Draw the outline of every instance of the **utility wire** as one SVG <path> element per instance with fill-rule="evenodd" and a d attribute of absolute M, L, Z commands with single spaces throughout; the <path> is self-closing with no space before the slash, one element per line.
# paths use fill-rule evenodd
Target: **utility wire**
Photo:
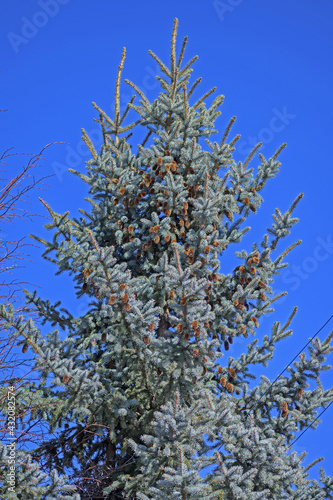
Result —
<path fill-rule="evenodd" d="M 329 322 L 333 318 L 332 314 L 329 319 L 322 326 L 309 340 L 305 345 L 277 377 L 276 378 L 269 387 L 262 395 L 256 403 L 250 408 L 248 412 L 242 420 L 241 422 L 242 422 L 246 419 L 249 414 L 262 398 L 269 390 L 284 372 L 291 364 L 297 357 L 308 345 L 314 338 Z M 314 421 L 310 423 L 298 437 L 289 445 L 288 449 L 292 447 L 302 436 L 320 417 L 329 407 L 333 402 L 332 400 L 327 407 L 316 417 Z M 224 444 L 221 444 L 218 449 L 219 450 L 222 446 Z"/>
<path fill-rule="evenodd" d="M 268 388 L 261 396 L 256 402 L 249 410 L 241 422 L 243 422 L 254 408 L 259 402 L 263 397 L 271 388 L 286 370 L 293 362 L 303 351 L 308 345 L 317 335 L 329 322 L 333 317 L 333 315 L 331 315 L 331 316 L 325 323 L 309 340 L 305 345 L 295 356 L 291 361 L 284 369 L 276 378 Z"/>
<path fill-rule="evenodd" d="M 289 445 L 288 449 L 292 447 L 300 438 L 316 421 L 329 407 L 333 402 L 332 400 L 327 407 L 319 414 L 313 422 L 309 424 L 301 434 Z"/>

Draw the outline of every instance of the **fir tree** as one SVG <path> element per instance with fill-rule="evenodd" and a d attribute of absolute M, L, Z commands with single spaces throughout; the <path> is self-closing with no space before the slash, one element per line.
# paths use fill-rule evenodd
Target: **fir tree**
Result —
<path fill-rule="evenodd" d="M 265 376 L 254 386 L 251 368 L 256 364 L 267 365 L 274 355 L 275 344 L 292 334 L 290 326 L 296 307 L 283 326 L 275 321 L 270 335 L 252 341 L 238 359 L 228 355 L 229 345 L 255 334 L 263 316 L 273 311 L 272 305 L 282 294 L 273 295 L 273 279 L 286 264 L 285 257 L 300 241 L 275 256 L 274 251 L 298 220 L 292 214 L 303 195 L 299 195 L 284 214 L 276 208 L 272 225 L 259 243 L 254 243 L 251 251 L 236 251 L 241 264 L 227 274 L 220 272 L 220 261 L 230 244 L 241 243 L 243 235 L 251 229 L 244 223 L 263 203 L 261 193 L 268 179 L 276 176 L 280 167 L 278 156 L 285 144 L 268 160 L 261 153 L 257 173 L 248 165 L 260 147 L 259 143 L 244 162 L 235 162 L 233 155 L 239 135 L 228 141 L 233 118 L 219 142 L 210 141 L 224 96 L 218 96 L 208 108 L 205 103 L 215 88 L 194 102 L 192 96 L 202 78 L 189 85 L 194 59 L 183 65 L 186 37 L 176 58 L 176 19 L 171 42 L 171 64 L 169 68 L 151 51 L 165 77 L 159 79 L 162 93 L 151 103 L 134 83 L 126 81 L 142 98 L 137 106 L 132 98 L 124 113 L 120 115 L 119 92 L 125 53 L 124 49 L 116 83 L 114 119 L 109 118 L 95 103 L 105 142 L 98 153 L 83 129 L 83 138 L 92 154 L 85 174 L 71 170 L 89 185 L 91 213 L 81 210 L 81 220 L 57 213 L 43 200 L 52 220 L 45 227 L 55 232 L 51 242 L 34 237 L 46 246 L 43 257 L 58 265 L 57 273 L 70 272 L 76 284 L 78 298 L 88 296 L 91 300 L 87 313 L 76 318 L 67 310 L 26 290 L 27 302 L 38 309 L 42 323 L 58 327 L 45 336 L 32 320 L 14 320 L 11 308 L 2 306 L 1 315 L 16 334 L 19 342 L 31 348 L 40 378 L 32 390 L 39 405 L 23 426 L 42 418 L 54 436 L 30 453 L 32 472 L 18 462 L 18 494 L 7 498 L 57 498 L 157 499 L 332 499 L 333 479 L 321 472 L 322 485 L 308 478 L 308 467 L 301 465 L 305 455 L 287 451 L 298 432 L 313 422 L 320 408 L 333 401 L 332 390 L 324 390 L 319 377 L 331 348 L 332 334 L 322 342 L 317 337 L 311 344 L 308 356 L 303 354 L 275 384 Z M 134 153 L 128 140 L 133 129 L 144 127 L 146 136 Z M 37 480 L 42 471 L 52 479 L 49 494 Z M 29 409 L 27 388 L 18 395 L 20 406 Z M 131 109 L 137 113 L 139 119 L 126 125 L 125 119 Z M 77 493 L 69 497 L 68 486 L 75 485 Z M 318 385 L 310 388 L 311 379 Z"/>

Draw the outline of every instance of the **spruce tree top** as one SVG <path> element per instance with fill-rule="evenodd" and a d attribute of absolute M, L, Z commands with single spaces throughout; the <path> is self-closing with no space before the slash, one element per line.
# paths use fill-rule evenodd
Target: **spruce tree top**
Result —
<path fill-rule="evenodd" d="M 260 147 L 259 143 L 242 163 L 231 157 L 240 136 L 228 140 L 234 116 L 219 142 L 210 141 L 224 96 L 218 96 L 207 109 L 205 102 L 215 88 L 193 103 L 193 93 L 202 79 L 189 83 L 195 57 L 182 67 L 187 36 L 176 58 L 176 19 L 172 35 L 170 69 L 151 51 L 165 76 L 158 78 L 162 93 L 151 103 L 134 83 L 126 81 L 140 95 L 140 105 L 134 105 L 134 95 L 121 116 L 119 92 L 125 52 L 124 48 L 116 83 L 114 119 L 109 118 L 95 103 L 105 142 L 98 153 L 84 130 L 82 135 L 92 154 L 85 175 L 69 169 L 90 185 L 91 213 L 80 209 L 83 219 L 71 219 L 68 212 L 57 215 L 43 199 L 53 221 L 45 226 L 55 231 L 52 243 L 34 236 L 46 246 L 43 256 L 74 276 L 78 297 L 87 296 L 91 299 L 87 313 L 79 317 L 26 291 L 27 301 L 36 305 L 42 320 L 66 331 L 61 337 L 57 329 L 44 336 L 33 322 L 14 321 L 12 311 L 1 307 L 1 316 L 15 329 L 25 352 L 29 346 L 35 354 L 35 368 L 41 375 L 34 389 L 39 409 L 30 412 L 29 423 L 41 418 L 56 436 L 34 449 L 32 456 L 44 470 L 67 472 L 81 493 L 81 498 L 192 499 L 324 498 L 331 490 L 332 479 L 322 475 L 323 487 L 307 479 L 306 469 L 300 464 L 304 456 L 286 452 L 297 431 L 312 423 L 319 408 L 333 399 L 332 392 L 324 390 L 318 376 L 331 349 L 330 339 L 313 342 L 308 359 L 304 355 L 273 386 L 265 376 L 255 388 L 250 386 L 252 364 L 266 365 L 273 356 L 275 343 L 292 334 L 289 328 L 296 307 L 283 326 L 275 322 L 270 336 L 265 335 L 260 347 L 256 338 L 237 359 L 226 355 L 231 343 L 255 334 L 262 316 L 272 311 L 272 303 L 285 293 L 274 295 L 272 284 L 290 250 L 301 242 L 294 243 L 272 260 L 272 253 L 298 219 L 291 216 L 302 195 L 298 195 L 284 215 L 276 208 L 273 225 L 252 250 L 235 252 L 241 263 L 229 273 L 220 272 L 220 260 L 230 243 L 239 243 L 250 228 L 244 223 L 263 203 L 261 193 L 268 179 L 276 175 L 280 166 L 277 158 L 285 143 L 267 160 L 261 153 L 257 173 L 248 165 Z M 147 136 L 134 153 L 128 140 L 134 127 L 144 127 Z M 64 481 L 53 480 L 51 493 L 61 498 Z M 131 108 L 140 116 L 135 122 L 125 125 L 125 120 Z M 32 387 L 21 390 L 21 405 L 27 409 L 26 397 Z M 316 379 L 318 387 L 309 390 L 308 377 Z M 207 151 L 199 139 L 205 138 Z"/>

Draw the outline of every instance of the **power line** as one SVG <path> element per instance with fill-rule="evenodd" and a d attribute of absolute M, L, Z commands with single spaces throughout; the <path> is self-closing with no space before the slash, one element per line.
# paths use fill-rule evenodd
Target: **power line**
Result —
<path fill-rule="evenodd" d="M 329 407 L 333 402 L 332 400 L 327 407 L 319 414 L 313 422 L 309 424 L 301 434 L 289 445 L 288 449 L 292 447 L 300 438 L 316 421 Z"/>
<path fill-rule="evenodd" d="M 284 372 L 291 364 L 302 352 L 314 338 L 329 322 L 333 318 L 332 314 L 329 319 L 322 326 L 309 340 L 284 369 L 276 378 L 269 387 L 262 395 L 256 403 L 250 408 L 248 412 L 242 420 L 241 423 L 246 419 L 249 414 L 262 398 L 270 389 Z M 332 400 L 327 407 L 316 417 L 314 421 L 310 423 L 298 437 L 289 445 L 288 449 L 292 447 L 302 436 L 320 417 L 329 407 L 333 402 Z M 222 444 L 218 447 L 218 451 L 221 448 Z"/>
<path fill-rule="evenodd" d="M 284 369 L 276 378 L 268 388 L 261 396 L 256 402 L 249 410 L 241 422 L 243 422 L 254 408 L 259 402 L 263 397 L 271 388 L 286 370 L 308 345 L 317 335 L 329 322 L 333 317 L 333 315 L 330 316 L 330 317 L 324 324 L 309 340 L 295 356 L 291 361 Z"/>

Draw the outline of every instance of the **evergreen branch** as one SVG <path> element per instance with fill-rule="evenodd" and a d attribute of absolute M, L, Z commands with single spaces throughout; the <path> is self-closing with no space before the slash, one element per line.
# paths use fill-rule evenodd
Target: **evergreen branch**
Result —
<path fill-rule="evenodd" d="M 140 115 L 144 120 L 146 117 L 146 116 L 143 110 L 138 107 L 139 106 L 135 106 L 132 104 L 129 106 Z"/>
<path fill-rule="evenodd" d="M 123 147 L 122 148 L 122 152 L 124 152 L 125 144 L 128 140 L 133 134 L 133 132 L 132 132 L 126 136 L 122 138 Z M 133 170 L 133 167 L 130 168 Z"/>
<path fill-rule="evenodd" d="M 174 410 L 174 418 L 176 418 L 177 408 L 179 400 L 179 394 L 177 390 L 175 403 Z"/>
<path fill-rule="evenodd" d="M 163 127 L 167 125 L 168 119 L 170 120 L 170 116 L 169 114 L 165 123 L 161 120 L 153 115 L 152 111 L 149 108 L 145 103 L 142 103 L 142 106 L 151 117 L 153 118 Z M 133 107 L 133 109 L 136 109 L 134 106 Z M 140 114 L 142 114 L 141 112 Z"/>
<path fill-rule="evenodd" d="M 312 426 L 328 408 L 333 402 L 333 401 L 331 401 L 327 408 L 326 408 L 316 417 L 314 421 L 312 421 L 298 437 L 293 441 L 289 447 L 290 448 L 298 441 L 308 429 L 312 427 Z"/>
<path fill-rule="evenodd" d="M 6 321 L 8 325 L 9 326 L 13 327 L 17 332 L 25 338 L 26 342 L 32 345 L 32 346 L 35 350 L 41 357 L 42 358 L 44 358 L 44 353 L 43 353 L 39 350 L 37 346 L 24 332 L 22 328 L 19 328 L 18 324 L 13 321 L 10 321 L 10 319 L 3 315 L 3 310 L 1 310 L 1 315 Z M 25 290 L 23 290 L 24 294 L 25 292 L 29 293 Z M 1 309 L 2 309 L 3 305 L 0 305 Z"/>
<path fill-rule="evenodd" d="M 296 198 L 289 209 L 287 213 L 288 213 L 288 215 L 292 213 L 295 208 L 300 200 L 304 197 L 304 193 L 300 193 Z"/>
<path fill-rule="evenodd" d="M 134 83 L 127 79 L 125 79 L 125 83 L 126 83 L 132 87 L 140 96 L 146 105 L 149 106 L 150 104 L 148 100 L 143 93 Z M 132 105 L 131 107 L 133 107 Z"/>
<path fill-rule="evenodd" d="M 178 117 L 175 117 L 178 123 L 177 124 L 174 129 L 174 131 L 170 137 L 170 142 L 175 138 L 182 124 L 180 120 L 179 121 Z M 185 134 L 184 132 L 184 136 L 185 138 Z"/>
<path fill-rule="evenodd" d="M 53 220 L 54 220 L 54 213 L 48 204 L 43 200 L 39 197 L 39 199 L 43 204 L 46 208 L 50 214 Z"/>
<path fill-rule="evenodd" d="M 286 290 L 285 292 L 281 292 L 273 298 L 268 301 L 265 302 L 263 306 L 265 309 L 274 302 L 280 298 L 287 295 L 287 294 Z"/>
<path fill-rule="evenodd" d="M 198 58 L 198 56 L 194 56 L 185 66 L 178 74 L 179 78 L 180 78 L 186 74 L 189 68 Z"/>
<path fill-rule="evenodd" d="M 239 134 L 237 134 L 234 139 L 229 143 L 231 144 L 229 144 L 231 148 L 233 147 L 236 142 L 240 139 L 241 135 Z"/>
<path fill-rule="evenodd" d="M 30 237 L 43 244 L 46 246 L 50 246 L 50 243 L 45 240 L 44 239 L 39 237 L 32 234 L 29 234 L 29 238 Z"/>
<path fill-rule="evenodd" d="M 206 397 L 208 401 L 210 408 L 213 413 L 214 409 L 212 405 L 212 403 L 207 392 L 205 392 Z"/>
<path fill-rule="evenodd" d="M 161 70 L 171 79 L 172 77 L 170 71 L 164 64 L 157 56 L 157 55 L 150 50 L 149 49 L 149 53 L 155 60 L 159 65 Z"/>
<path fill-rule="evenodd" d="M 184 101 L 184 105 L 185 115 L 186 121 L 188 118 L 188 105 L 186 93 L 186 86 L 183 87 Z"/>
<path fill-rule="evenodd" d="M 287 145 L 286 143 L 283 143 L 274 154 L 272 157 L 272 159 L 274 162 L 280 153 Z"/>
<path fill-rule="evenodd" d="M 274 262 L 274 264 L 275 266 L 280 263 L 287 254 L 293 249 L 297 246 L 302 243 L 302 240 L 298 240 L 298 241 L 289 246 Z M 274 247 L 277 245 L 273 245 Z"/>
<path fill-rule="evenodd" d="M 323 458 L 325 457 L 321 457 L 319 458 L 318 458 L 314 461 L 308 466 L 304 469 L 304 473 L 306 472 L 315 465 L 325 459 Z"/>
<path fill-rule="evenodd" d="M 90 230 L 86 228 L 86 231 L 89 235 L 97 252 L 99 257 L 100 257 L 100 249 L 95 239 Z"/>
<path fill-rule="evenodd" d="M 119 122 L 120 106 L 120 101 L 119 97 L 120 85 L 121 74 L 124 66 L 124 62 L 126 55 L 126 48 L 124 47 L 122 52 L 122 56 L 121 61 L 118 68 L 118 72 L 117 76 L 115 94 L 115 119 L 114 119 L 116 126 L 116 130 L 120 124 Z"/>
<path fill-rule="evenodd" d="M 211 94 L 216 91 L 217 87 L 213 87 L 210 91 L 207 92 L 192 106 L 194 110 L 195 109 L 200 106 L 201 103 Z"/>
<path fill-rule="evenodd" d="M 210 176 L 207 171 L 205 177 L 205 182 L 204 199 L 205 203 L 207 202 L 208 188 L 208 180 L 210 177 Z"/>
<path fill-rule="evenodd" d="M 333 337 L 333 330 L 328 336 L 323 343 L 324 348 L 325 347 L 329 345 Z M 331 316 L 330 320 L 332 318 Z"/>
<path fill-rule="evenodd" d="M 138 358 L 140 359 L 138 346 L 134 339 L 134 337 L 130 327 L 126 319 L 123 307 L 120 308 L 121 313 L 124 323 L 134 345 L 137 352 Z M 155 398 L 154 394 L 150 389 L 149 387 L 148 376 L 147 372 L 145 368 L 144 362 L 140 362 L 140 365 L 143 373 L 146 389 L 149 395 L 150 395 L 153 401 Z"/>
<path fill-rule="evenodd" d="M 95 160 L 96 160 L 98 156 L 96 151 L 94 147 L 92 142 L 88 136 L 86 131 L 82 128 L 81 129 L 82 135 L 83 133 L 82 139 L 86 144 L 94 159 Z"/>
<path fill-rule="evenodd" d="M 161 86 L 164 90 L 169 93 L 170 91 L 170 86 L 163 78 L 158 75 L 156 75 L 156 79 L 160 82 Z"/>
<path fill-rule="evenodd" d="M 70 212 L 65 212 L 65 213 L 57 223 L 56 219 L 56 215 L 58 215 L 59 214 L 55 214 L 46 202 L 39 197 L 39 199 L 47 209 L 49 212 L 50 213 L 55 225 L 59 230 L 64 237 L 67 242 L 72 240 L 71 239 L 71 238 L 66 235 L 65 233 L 59 226 L 62 221 L 69 213 Z"/>
<path fill-rule="evenodd" d="M 121 126 L 121 125 L 128 113 L 131 108 L 130 106 L 134 101 L 136 97 L 136 95 L 133 95 L 131 99 L 127 105 L 122 117 L 121 118 L 119 122 L 119 126 Z"/>
<path fill-rule="evenodd" d="M 129 130 L 130 130 L 136 126 L 136 125 L 140 124 L 142 120 L 140 119 L 126 126 L 119 129 L 119 133 L 123 133 L 128 131 Z"/>
<path fill-rule="evenodd" d="M 233 124 L 236 120 L 236 116 L 233 116 L 230 121 L 226 129 L 221 141 L 220 146 L 221 147 L 222 147 L 230 131 Z"/>
<path fill-rule="evenodd" d="M 141 144 L 142 149 L 143 148 L 151 135 L 152 134 L 152 130 L 149 130 L 145 138 Z"/>
<path fill-rule="evenodd" d="M 252 150 L 246 159 L 243 165 L 244 169 L 246 167 L 253 157 L 257 150 L 261 147 L 263 143 L 261 142 L 259 142 Z"/>
<path fill-rule="evenodd" d="M 293 318 L 297 312 L 299 307 L 295 306 L 287 321 L 280 331 L 279 330 L 279 334 L 282 334 L 289 326 L 290 325 Z"/>
<path fill-rule="evenodd" d="M 105 146 L 107 146 L 108 142 L 108 137 L 106 131 L 105 124 L 104 126 L 103 116 L 100 114 L 99 116 L 100 120 L 99 122 L 101 126 L 102 130 L 103 140 Z"/>
<path fill-rule="evenodd" d="M 172 245 L 176 258 L 177 266 L 178 268 L 179 276 L 181 276 L 183 272 L 181 266 L 181 265 L 177 248 L 176 243 Z"/>
<path fill-rule="evenodd" d="M 109 126 L 111 128 L 115 128 L 115 124 L 105 112 L 100 108 L 99 108 L 95 102 L 92 102 L 93 107 L 103 116 L 106 122 Z"/>
<path fill-rule="evenodd" d="M 194 83 L 191 88 L 188 94 L 188 100 L 192 94 L 199 83 L 201 83 L 202 79 L 202 77 L 199 77 Z"/>
<path fill-rule="evenodd" d="M 220 106 L 221 106 L 224 101 L 225 97 L 225 96 L 221 94 L 215 98 L 211 106 L 209 107 L 208 112 L 212 115 L 215 110 Z M 213 114 L 215 115 L 212 116 L 220 116 L 221 112 L 219 111 Z"/>
<path fill-rule="evenodd" d="M 85 200 L 91 203 L 96 210 L 97 212 L 99 209 L 99 207 L 91 198 L 85 197 Z"/>
<path fill-rule="evenodd" d="M 78 210 L 84 215 L 89 218 L 93 223 L 94 221 L 94 217 L 93 217 L 85 211 L 84 210 L 79 208 Z"/>
<path fill-rule="evenodd" d="M 107 146 L 118 158 L 120 157 L 120 153 L 118 149 L 110 142 L 110 144 L 109 142 Z"/>
<path fill-rule="evenodd" d="M 183 58 L 184 53 L 188 38 L 188 36 L 185 36 L 182 46 L 181 50 L 177 63 L 177 70 L 181 69 L 180 68 L 181 63 Z"/>
<path fill-rule="evenodd" d="M 68 171 L 76 175 L 82 180 L 91 186 L 93 186 L 92 180 L 87 176 L 86 176 L 79 172 L 71 168 L 69 168 Z"/>
<path fill-rule="evenodd" d="M 177 68 L 176 67 L 176 40 L 178 23 L 178 19 L 176 17 L 174 20 L 174 24 L 173 28 L 171 46 L 171 70 L 172 80 L 176 82 L 177 77 L 176 72 Z"/>
<path fill-rule="evenodd" d="M 230 175 L 230 172 L 227 172 L 221 181 L 221 185 L 219 191 L 220 194 L 224 188 L 225 184 L 228 179 Z M 214 169 L 214 173 L 216 172 Z"/>

